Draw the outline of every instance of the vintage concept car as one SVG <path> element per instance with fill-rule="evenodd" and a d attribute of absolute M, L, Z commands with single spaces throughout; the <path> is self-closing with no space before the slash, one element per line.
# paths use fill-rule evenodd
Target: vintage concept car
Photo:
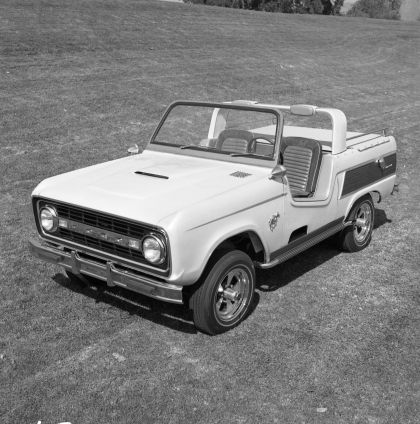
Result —
<path fill-rule="evenodd" d="M 84 280 L 91 277 L 164 301 L 187 304 L 192 308 L 195 327 L 209 334 L 221 333 L 237 325 L 249 311 L 256 285 L 255 268 L 270 268 L 283 262 L 336 233 L 341 248 L 353 252 L 364 248 L 370 243 L 374 221 L 374 202 L 393 192 L 396 175 L 396 140 L 384 130 L 365 133 L 347 131 L 346 117 L 340 110 L 306 105 L 275 105 L 246 101 L 208 103 L 183 101 L 170 104 L 143 153 L 130 147 L 130 156 L 49 178 L 39 184 L 32 194 L 35 219 L 41 240 L 30 240 L 31 251 L 39 258 L 64 267 L 70 277 Z"/>

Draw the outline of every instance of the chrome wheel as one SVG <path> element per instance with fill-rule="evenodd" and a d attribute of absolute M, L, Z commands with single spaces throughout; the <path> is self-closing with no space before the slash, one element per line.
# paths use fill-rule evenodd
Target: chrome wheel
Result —
<path fill-rule="evenodd" d="M 351 221 L 353 225 L 346 226 L 339 234 L 338 241 L 341 248 L 346 251 L 351 252 L 357 252 L 367 247 L 371 240 L 373 227 L 374 227 L 375 210 L 372 197 L 368 194 L 357 200 L 353 206 L 346 220 L 347 222 Z"/>
<path fill-rule="evenodd" d="M 193 317 L 196 328 L 208 334 L 214 335 L 228 331 L 240 323 L 250 311 L 255 288 L 255 272 L 254 265 L 250 257 L 244 252 L 239 250 L 225 251 L 220 250 L 216 252 L 196 290 L 192 294 L 190 298 L 190 306 L 193 311 Z"/>
<path fill-rule="evenodd" d="M 366 238 L 370 236 L 373 219 L 372 221 L 372 210 L 369 203 L 363 202 L 365 203 L 361 203 L 355 214 L 355 220 L 353 230 L 354 234 L 354 238 L 357 243 L 363 244 Z"/>
<path fill-rule="evenodd" d="M 246 269 L 238 266 L 236 266 L 230 270 L 223 276 L 216 292 L 215 305 L 215 312 L 219 320 L 224 321 L 231 321 L 241 314 L 247 303 L 248 298 L 250 294 L 250 276 Z"/>

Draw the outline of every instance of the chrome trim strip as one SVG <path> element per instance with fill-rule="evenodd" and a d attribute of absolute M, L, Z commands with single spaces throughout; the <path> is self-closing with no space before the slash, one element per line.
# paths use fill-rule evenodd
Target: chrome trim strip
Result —
<path fill-rule="evenodd" d="M 386 132 L 389 130 L 388 127 L 385 127 L 381 129 L 378 129 L 362 133 L 359 134 L 345 139 L 348 141 L 361 137 L 371 135 L 376 135 L 380 137 L 382 136 L 384 137 L 386 136 Z M 382 133 L 383 134 L 378 134 L 378 133 Z M 367 141 L 371 140 L 369 139 L 370 140 L 365 140 Z"/>
<path fill-rule="evenodd" d="M 231 213 L 220 217 L 215 219 L 199 225 L 191 228 L 186 231 L 189 231 L 205 226 L 223 219 L 234 215 L 248 210 L 253 208 L 264 204 L 276 199 L 286 196 L 286 193 L 282 193 L 282 194 L 263 201 L 247 207 Z"/>
<path fill-rule="evenodd" d="M 362 146 L 356 149 L 360 152 L 363 151 L 373 148 L 374 148 L 383 144 L 390 142 L 390 138 L 386 139 L 384 139 L 381 141 L 369 146 Z M 367 140 L 368 141 L 370 141 L 374 139 L 375 138 Z M 356 145 L 363 144 L 361 143 L 357 143 Z M 379 138 L 381 137 L 376 137 Z M 352 147 L 353 149 L 353 146 Z"/>
<path fill-rule="evenodd" d="M 38 242 L 34 240 L 29 240 L 29 248 L 33 255 L 42 260 L 61 266 L 75 274 L 83 274 L 97 278 L 107 282 L 108 286 L 119 286 L 156 299 L 179 304 L 183 304 L 182 287 L 171 284 L 164 283 L 145 276 L 141 276 L 124 270 L 120 270 L 116 268 L 113 262 L 109 261 L 104 264 L 83 258 L 75 251 L 68 252 L 49 246 L 43 246 Z"/>
<path fill-rule="evenodd" d="M 46 237 L 42 234 L 42 238 L 47 241 L 49 241 L 64 247 L 94 256 L 107 260 L 108 259 L 114 262 L 118 262 L 125 266 L 127 266 L 142 272 L 144 272 L 157 277 L 161 277 L 169 275 L 169 270 L 160 269 L 141 263 L 137 262 L 99 250 L 93 248 L 69 241 L 56 237 Z"/>
<path fill-rule="evenodd" d="M 65 218 L 61 218 L 66 220 L 68 224 L 68 228 L 64 227 L 63 228 L 74 232 L 78 234 L 86 235 L 93 238 L 111 243 L 128 248 L 129 248 L 129 240 L 138 240 L 140 244 L 142 240 L 145 236 L 143 238 L 131 237 L 107 230 L 75 221 Z M 134 250 L 142 251 L 141 248 Z"/>

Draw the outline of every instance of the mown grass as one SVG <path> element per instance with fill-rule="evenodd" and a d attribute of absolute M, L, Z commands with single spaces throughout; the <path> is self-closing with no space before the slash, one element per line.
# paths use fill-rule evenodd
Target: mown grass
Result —
<path fill-rule="evenodd" d="M 419 24 L 333 17 L 268 14 L 149 1 L 5 0 L 0 1 L 0 110 L 1 116 L 0 149 L 0 271 L 0 422 L 5 423 L 84 423 L 183 422 L 374 423 L 415 423 L 418 419 L 419 184 Z M 213 100 L 250 99 L 286 103 L 302 102 L 341 108 L 347 113 L 351 130 L 394 126 L 398 140 L 400 193 L 378 205 L 377 225 L 371 246 L 358 254 L 342 254 L 327 242 L 269 271 L 258 273 L 259 288 L 252 315 L 234 331 L 212 338 L 195 332 L 188 310 L 121 291 L 105 292 L 74 287 L 60 269 L 33 259 L 27 249 L 27 238 L 36 236 L 30 204 L 30 192 L 39 181 L 54 174 L 123 156 L 127 147 L 135 142 L 145 143 L 166 104 L 179 98 Z"/>

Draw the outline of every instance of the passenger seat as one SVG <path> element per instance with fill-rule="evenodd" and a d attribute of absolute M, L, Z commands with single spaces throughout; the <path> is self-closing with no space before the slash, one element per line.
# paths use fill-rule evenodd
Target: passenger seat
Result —
<path fill-rule="evenodd" d="M 283 155 L 283 164 L 286 169 L 291 193 L 293 197 L 310 197 L 314 194 L 316 187 L 322 156 L 322 147 L 318 140 L 296 137 L 284 137 L 281 142 L 281 151 Z"/>

